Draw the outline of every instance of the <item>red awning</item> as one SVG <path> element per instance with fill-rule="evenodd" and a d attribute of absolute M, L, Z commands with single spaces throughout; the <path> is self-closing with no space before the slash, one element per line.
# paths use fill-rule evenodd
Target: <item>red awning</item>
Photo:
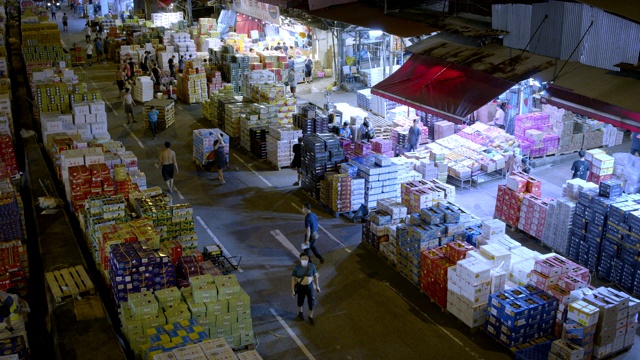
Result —
<path fill-rule="evenodd" d="M 514 83 L 453 63 L 417 54 L 413 54 L 405 64 L 393 74 L 372 88 L 372 93 L 408 106 L 451 120 L 459 122 L 466 117 L 503 93 L 515 85 Z"/>

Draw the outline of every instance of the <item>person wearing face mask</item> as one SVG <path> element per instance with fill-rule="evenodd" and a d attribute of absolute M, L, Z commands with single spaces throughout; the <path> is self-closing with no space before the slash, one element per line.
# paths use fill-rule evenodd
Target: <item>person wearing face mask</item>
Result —
<path fill-rule="evenodd" d="M 297 303 L 299 311 L 298 315 L 298 319 L 304 321 L 303 306 L 306 297 L 308 303 L 309 313 L 308 318 L 311 325 L 315 324 L 313 313 L 314 313 L 315 298 L 314 293 L 315 291 L 320 292 L 319 281 L 318 282 L 319 275 L 314 264 L 311 263 L 307 254 L 303 252 L 300 255 L 300 263 L 296 265 L 292 272 L 291 287 L 292 298 L 297 296 Z"/>

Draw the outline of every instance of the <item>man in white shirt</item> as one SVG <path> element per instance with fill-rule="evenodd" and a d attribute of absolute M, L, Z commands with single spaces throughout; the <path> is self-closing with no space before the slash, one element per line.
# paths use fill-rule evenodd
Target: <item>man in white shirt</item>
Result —
<path fill-rule="evenodd" d="M 86 47 L 86 55 L 89 66 L 92 66 L 93 45 L 91 42 L 90 42 L 89 42 Z"/>

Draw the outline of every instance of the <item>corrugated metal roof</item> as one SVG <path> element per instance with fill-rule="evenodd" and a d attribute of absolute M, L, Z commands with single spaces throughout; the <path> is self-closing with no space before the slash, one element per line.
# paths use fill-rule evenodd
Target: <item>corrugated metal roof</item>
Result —
<path fill-rule="evenodd" d="M 554 82 L 554 85 L 571 90 L 575 93 L 605 102 L 609 104 L 640 113 L 640 101 L 638 101 L 638 94 L 640 94 L 640 80 L 621 75 L 619 72 L 607 70 L 589 66 L 574 62 L 569 62 L 562 71 L 559 76 Z M 557 69 L 550 68 L 536 76 L 537 81 L 549 81 L 553 79 L 554 73 L 560 70 L 562 63 L 559 63 Z"/>
<path fill-rule="evenodd" d="M 517 82 L 524 80 L 555 65 L 555 59 L 522 51 L 494 44 L 490 44 L 480 48 L 463 45 L 442 40 L 436 36 L 425 40 L 420 43 L 407 48 L 407 51 L 444 60 L 469 67 L 508 81 Z"/>
<path fill-rule="evenodd" d="M 635 21 L 640 23 L 640 6 L 638 6 L 638 0 L 577 0 L 577 1 L 596 7 L 600 8 L 604 10 Z"/>

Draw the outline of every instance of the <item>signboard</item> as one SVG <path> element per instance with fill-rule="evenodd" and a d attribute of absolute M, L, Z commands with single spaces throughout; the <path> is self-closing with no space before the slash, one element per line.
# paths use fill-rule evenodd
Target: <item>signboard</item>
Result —
<path fill-rule="evenodd" d="M 344 4 L 348 3 L 357 2 L 357 0 L 308 0 L 309 6 L 309 10 L 314 11 L 312 10 L 316 10 L 334 5 Z"/>
<path fill-rule="evenodd" d="M 267 4 L 259 1 L 253 0 L 233 0 L 233 10 L 240 13 L 274 24 L 279 25 L 281 24 L 280 19 L 280 14 L 279 7 L 274 5 Z"/>

